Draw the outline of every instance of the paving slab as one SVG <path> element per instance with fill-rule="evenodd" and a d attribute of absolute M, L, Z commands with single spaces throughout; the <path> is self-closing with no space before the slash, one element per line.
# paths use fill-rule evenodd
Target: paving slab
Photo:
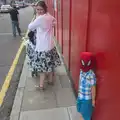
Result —
<path fill-rule="evenodd" d="M 66 75 L 59 75 L 59 77 L 62 88 L 71 88 L 71 84 L 68 76 Z"/>
<path fill-rule="evenodd" d="M 58 75 L 66 75 L 66 71 L 63 64 L 62 65 L 58 67 L 55 69 L 55 73 Z"/>
<path fill-rule="evenodd" d="M 22 105 L 22 109 L 21 109 L 22 111 L 35 110 L 46 109 L 51 108 L 55 108 L 56 106 L 56 101 L 54 92 L 50 91 L 48 91 L 40 92 L 39 90 L 37 91 L 26 91 L 24 92 L 24 96 Z"/>
<path fill-rule="evenodd" d="M 36 78 L 28 77 L 27 76 L 26 81 L 25 91 L 36 91 L 35 85 L 36 86 L 37 85 L 39 85 L 39 78 L 38 77 Z"/>
<path fill-rule="evenodd" d="M 20 116 L 20 120 L 70 120 L 68 114 L 67 109 L 65 108 L 57 108 L 53 109 L 43 110 L 34 111 L 22 112 Z"/>
<path fill-rule="evenodd" d="M 61 84 L 59 75 L 55 75 L 54 78 L 55 79 L 54 86 L 52 86 L 53 91 L 57 91 L 61 89 L 62 89 L 62 85 Z"/>
<path fill-rule="evenodd" d="M 68 107 L 68 111 L 70 118 L 70 120 L 83 120 L 81 114 L 78 113 L 76 107 L 77 106 L 70 106 L 72 107 Z"/>
<path fill-rule="evenodd" d="M 32 77 L 34 78 L 30 77 L 27 77 L 26 84 L 25 91 L 36 91 L 35 85 L 39 85 L 39 76 L 37 77 Z M 62 87 L 59 77 L 60 79 L 59 75 L 57 75 L 55 74 L 53 78 L 54 80 L 54 85 L 53 86 L 49 86 L 47 83 L 48 79 L 45 80 L 46 88 L 47 90 L 54 91 L 61 89 L 62 89 Z"/>
<path fill-rule="evenodd" d="M 67 107 L 75 105 L 75 97 L 73 93 L 71 88 L 63 88 L 57 91 L 55 91 L 57 102 L 57 106 L 60 107 Z"/>

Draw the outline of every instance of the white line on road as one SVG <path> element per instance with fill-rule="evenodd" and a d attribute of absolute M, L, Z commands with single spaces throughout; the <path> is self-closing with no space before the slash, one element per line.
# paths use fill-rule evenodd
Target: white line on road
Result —
<path fill-rule="evenodd" d="M 0 33 L 0 35 L 12 35 L 12 33 Z M 22 33 L 22 35 L 25 35 L 25 33 Z"/>

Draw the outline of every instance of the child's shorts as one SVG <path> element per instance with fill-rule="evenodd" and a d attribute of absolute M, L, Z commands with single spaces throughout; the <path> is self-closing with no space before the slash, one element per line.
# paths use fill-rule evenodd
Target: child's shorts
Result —
<path fill-rule="evenodd" d="M 81 116 L 85 119 L 83 120 L 91 120 L 93 110 L 92 101 L 93 100 L 83 100 L 77 99 L 77 106 L 76 104 L 77 108 L 77 111 L 83 115 Z"/>

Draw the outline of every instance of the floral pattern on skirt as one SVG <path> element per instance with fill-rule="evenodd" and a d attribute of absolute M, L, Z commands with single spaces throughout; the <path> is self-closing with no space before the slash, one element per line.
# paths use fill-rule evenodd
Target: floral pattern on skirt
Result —
<path fill-rule="evenodd" d="M 35 51 L 34 50 L 34 45 L 32 48 L 30 44 L 28 44 L 27 47 L 26 52 L 29 58 L 28 64 L 30 65 L 31 70 L 37 70 L 39 72 L 51 72 L 55 69 L 54 68 L 61 65 L 61 61 L 56 49 L 56 47 L 55 47 L 52 49 L 46 52 L 46 51 L 41 52 Z"/>
<path fill-rule="evenodd" d="M 31 62 L 32 61 L 34 60 L 35 47 L 35 45 L 31 44 L 33 43 L 29 41 L 26 46 L 26 53 L 28 57 L 28 62 L 27 62 L 29 66 Z"/>

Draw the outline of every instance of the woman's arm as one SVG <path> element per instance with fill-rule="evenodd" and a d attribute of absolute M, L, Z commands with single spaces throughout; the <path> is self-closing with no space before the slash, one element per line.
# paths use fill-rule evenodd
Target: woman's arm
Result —
<path fill-rule="evenodd" d="M 52 22 L 52 25 L 54 28 L 57 22 L 55 18 L 54 18 Z"/>
<path fill-rule="evenodd" d="M 34 30 L 42 24 L 42 22 L 41 17 L 39 17 L 37 18 L 28 25 L 28 29 L 32 31 L 33 30 Z"/>

